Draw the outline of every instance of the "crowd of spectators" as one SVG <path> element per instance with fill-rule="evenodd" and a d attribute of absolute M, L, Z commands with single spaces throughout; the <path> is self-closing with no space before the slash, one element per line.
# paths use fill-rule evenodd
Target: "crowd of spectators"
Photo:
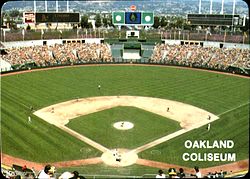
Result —
<path fill-rule="evenodd" d="M 85 179 L 85 177 L 77 171 L 76 170 L 72 171 L 65 171 L 62 173 L 58 173 L 55 166 L 48 164 L 45 165 L 43 169 L 35 171 L 33 167 L 30 170 L 25 164 L 23 167 L 16 165 L 13 164 L 13 168 L 5 165 L 1 165 L 1 171 L 4 177 L 8 179 L 17 179 L 21 178 L 30 179 Z M 164 169 L 160 169 L 158 170 L 158 174 L 152 175 L 154 174 L 149 174 L 153 177 L 150 178 L 224 178 L 231 175 L 232 171 L 229 172 L 220 170 L 220 172 L 215 171 L 215 172 L 202 173 L 199 169 L 199 167 L 195 166 L 193 171 L 185 172 L 183 168 L 179 168 L 178 170 L 175 168 Z M 94 175 L 93 178 L 95 178 Z M 119 178 L 118 175 L 117 178 Z M 121 178 L 123 178 L 122 175 Z"/>
<path fill-rule="evenodd" d="M 47 66 L 92 63 L 113 62 L 114 60 L 112 56 L 110 45 L 106 44 L 84 43 L 68 43 L 64 44 L 57 44 L 49 46 L 45 45 L 39 46 L 22 47 L 6 49 L 6 53 L 1 55 L 2 59 L 8 62 L 13 66 L 17 65 L 18 66 L 30 63 L 34 63 L 34 66 L 42 67 Z M 165 64 L 186 66 L 202 68 L 206 68 L 220 70 L 228 70 L 229 67 L 250 69 L 249 49 L 231 48 L 203 47 L 199 45 L 180 45 L 158 44 L 154 48 L 152 56 L 150 58 L 150 63 L 161 63 Z"/>
<path fill-rule="evenodd" d="M 49 46 L 46 45 L 40 46 L 21 47 L 15 48 L 6 49 L 7 54 L 1 54 L 2 59 L 8 62 L 12 65 L 19 65 L 27 63 L 34 63 L 38 66 L 42 67 L 43 66 L 57 65 L 64 64 L 78 63 L 95 62 L 112 62 L 112 57 L 110 48 L 108 44 L 82 43 L 69 43 L 65 44 L 57 44 Z"/>
<path fill-rule="evenodd" d="M 196 45 L 175 45 L 161 44 L 157 44 L 154 49 L 153 55 L 151 57 L 151 62 L 156 63 L 160 62 L 168 64 L 188 66 L 201 67 L 216 69 L 226 70 L 230 66 L 240 67 L 245 68 L 250 68 L 249 54 L 250 50 L 249 49 L 229 48 L 203 47 Z"/>

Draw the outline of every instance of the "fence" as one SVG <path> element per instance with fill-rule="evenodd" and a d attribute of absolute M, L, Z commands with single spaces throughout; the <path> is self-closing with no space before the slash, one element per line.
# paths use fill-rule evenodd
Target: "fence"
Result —
<path fill-rule="evenodd" d="M 103 38 L 108 39 L 106 38 L 126 39 L 126 30 L 124 29 L 120 30 L 116 29 L 109 29 L 111 30 L 103 29 L 99 29 L 95 30 L 91 29 L 56 30 L 52 29 L 42 30 L 16 30 L 8 31 L 1 30 L 5 32 L 1 34 L 1 41 L 4 42 L 16 41 L 33 40 L 38 40 L 45 39 L 43 40 L 54 39 L 67 39 L 90 38 Z M 234 34 L 225 32 L 221 33 L 215 33 L 211 34 L 204 31 L 170 30 L 140 30 L 140 39 L 157 39 L 186 40 L 210 41 L 216 41 L 225 42 L 249 44 L 249 35 L 245 34 L 234 33 Z"/>

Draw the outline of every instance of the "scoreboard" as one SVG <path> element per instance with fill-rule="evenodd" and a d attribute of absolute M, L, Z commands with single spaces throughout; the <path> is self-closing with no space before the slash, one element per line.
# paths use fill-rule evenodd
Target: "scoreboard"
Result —
<path fill-rule="evenodd" d="M 188 22 L 192 25 L 202 25 L 219 26 L 241 26 L 242 24 L 242 20 L 239 15 L 235 15 L 221 14 L 188 14 L 187 17 Z"/>
<path fill-rule="evenodd" d="M 112 15 L 112 23 L 115 25 L 142 25 L 149 26 L 154 24 L 154 16 L 153 12 L 134 12 L 136 11 L 130 12 L 125 12 L 122 11 L 118 12 L 113 12 Z"/>
<path fill-rule="evenodd" d="M 125 12 L 125 24 L 141 24 L 141 13 L 137 12 Z"/>
<path fill-rule="evenodd" d="M 79 23 L 80 21 L 80 14 L 78 13 L 35 13 L 35 22 L 38 23 L 63 23 L 72 22 Z"/>

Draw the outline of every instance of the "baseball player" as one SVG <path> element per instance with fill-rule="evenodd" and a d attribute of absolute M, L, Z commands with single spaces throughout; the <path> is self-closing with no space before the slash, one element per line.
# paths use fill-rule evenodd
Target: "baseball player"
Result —
<path fill-rule="evenodd" d="M 31 123 L 31 118 L 32 117 L 28 116 L 28 122 Z"/>
<path fill-rule="evenodd" d="M 124 127 L 124 122 L 122 122 L 121 125 L 121 127 Z"/>
<path fill-rule="evenodd" d="M 208 132 L 209 131 L 211 126 L 210 123 L 209 123 L 207 127 Z"/>
<path fill-rule="evenodd" d="M 210 114 L 209 116 L 208 114 L 208 120 L 212 119 L 211 118 Z"/>

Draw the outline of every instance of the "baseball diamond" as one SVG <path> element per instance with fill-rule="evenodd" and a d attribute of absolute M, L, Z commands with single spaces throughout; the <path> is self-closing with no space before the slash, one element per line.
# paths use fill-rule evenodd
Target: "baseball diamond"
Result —
<path fill-rule="evenodd" d="M 33 0 L 13 1 L 9 0 L 1 6 L 0 53 L 1 87 L 0 117 L 1 171 L 5 178 L 42 179 L 154 178 L 217 178 L 242 177 L 249 173 L 249 165 L 250 71 L 249 7 L 243 0 L 199 1 L 181 0 L 177 1 L 165 0 L 146 0 L 122 1 L 118 0 L 42 1 Z"/>
<path fill-rule="evenodd" d="M 205 163 L 197 161 L 183 162 L 182 155 L 186 152 L 193 153 L 194 149 L 186 149 L 184 143 L 187 139 L 222 140 L 234 139 L 234 151 L 243 151 L 236 153 L 236 161 L 244 159 L 245 148 L 240 147 L 247 128 L 248 108 L 249 104 L 246 91 L 249 91 L 248 79 L 202 71 L 157 66 L 125 65 L 106 65 L 96 66 L 92 65 L 57 69 L 53 70 L 38 71 L 2 77 L 2 118 L 8 118 L 8 123 L 3 120 L 1 125 L 6 126 L 15 123 L 11 127 L 22 131 L 21 135 L 15 137 L 18 145 L 26 145 L 30 147 L 25 152 L 15 151 L 4 129 L 1 134 L 4 136 L 2 152 L 31 161 L 41 163 L 54 163 L 58 171 L 65 169 L 68 165 L 63 165 L 55 162 L 84 159 L 86 167 L 90 164 L 94 168 L 103 168 L 99 174 L 105 174 L 103 164 L 110 166 L 110 169 L 105 169 L 115 174 L 123 174 L 123 170 L 112 171 L 112 166 L 121 168 L 131 166 L 132 168 L 124 169 L 128 172 L 139 173 L 143 170 L 151 172 L 153 168 L 138 168 L 139 165 L 152 166 L 143 160 L 159 162 L 154 167 L 161 166 L 165 163 L 184 166 L 186 170 L 196 164 L 204 168 L 221 165 L 229 162 L 213 162 Z M 115 122 L 127 122 L 135 125 L 129 130 L 118 130 L 113 127 Z M 116 157 L 112 155 L 114 150 L 118 150 L 121 161 L 116 161 Z M 28 135 L 30 140 L 37 145 L 31 147 L 24 139 Z M 15 111 L 15 120 L 8 115 L 7 111 Z M 26 114 L 32 115 L 31 125 L 27 121 Z M 102 95 L 96 87 L 99 82 L 102 86 Z M 208 133 L 205 126 L 211 122 L 211 129 Z M 70 165 L 76 167 L 84 163 L 80 162 Z M 34 109 L 34 113 L 29 112 L 31 104 Z M 228 152 L 232 150 L 225 148 L 221 152 Z M 200 149 L 199 152 L 206 153 L 207 149 Z M 241 87 L 241 91 L 234 90 L 234 87 Z M 159 128 L 158 133 L 154 132 L 153 128 Z M 221 130 L 222 126 L 231 130 Z M 87 167 L 90 175 L 92 169 Z M 85 169 L 76 168 L 81 172 Z M 48 139 L 41 141 L 41 137 Z M 242 130 L 237 130 L 240 125 Z M 38 156 L 35 151 L 40 151 Z M 216 149 L 210 149 L 213 153 Z M 47 151 L 59 151 L 52 153 Z M 238 120 L 233 119 L 236 115 Z M 50 112 L 53 107 L 54 112 Z"/>

